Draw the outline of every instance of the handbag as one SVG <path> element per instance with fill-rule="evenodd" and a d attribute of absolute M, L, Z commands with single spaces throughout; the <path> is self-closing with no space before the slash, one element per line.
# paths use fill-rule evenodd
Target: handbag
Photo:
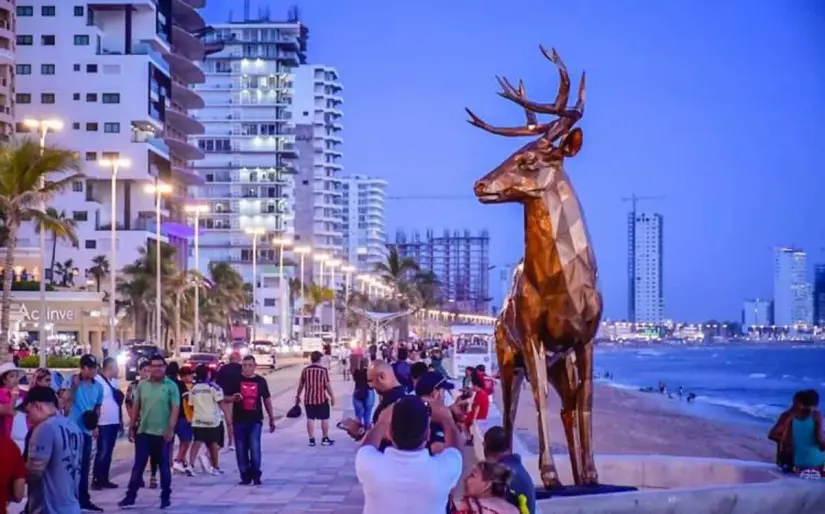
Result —
<path fill-rule="evenodd" d="M 302 415 L 302 410 L 300 405 L 296 403 L 292 408 L 290 408 L 286 414 L 286 417 L 291 419 L 300 418 Z"/>

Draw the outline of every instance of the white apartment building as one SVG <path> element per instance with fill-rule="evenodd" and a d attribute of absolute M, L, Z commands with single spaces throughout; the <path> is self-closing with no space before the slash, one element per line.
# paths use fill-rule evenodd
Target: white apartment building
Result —
<path fill-rule="evenodd" d="M 747 331 L 749 327 L 760 327 L 772 325 L 771 304 L 770 300 L 758 299 L 745 300 L 743 307 L 743 315 L 742 322 L 744 331 Z"/>
<path fill-rule="evenodd" d="M 232 262 L 248 282 L 253 282 L 253 237 L 257 237 L 257 285 L 256 294 L 259 322 L 256 328 L 256 337 L 277 340 L 281 334 L 291 332 L 291 314 L 287 313 L 288 294 L 286 281 L 281 285 L 278 247 L 271 242 L 276 239 L 295 240 L 295 161 L 298 156 L 292 105 L 296 69 L 305 59 L 307 29 L 299 22 L 245 21 L 214 25 L 214 32 L 206 41 L 225 41 L 224 49 L 208 56 L 202 66 L 207 81 L 195 88 L 206 104 L 194 115 L 206 130 L 197 137 L 197 146 L 206 156 L 195 168 L 205 182 L 193 190 L 199 200 L 207 204 L 210 212 L 200 217 L 200 269 L 205 272 L 211 261 Z M 287 254 L 286 278 L 292 274 L 292 255 Z M 258 236 L 249 235 L 248 230 L 261 231 Z"/>
<path fill-rule="evenodd" d="M 640 323 L 661 323 L 664 318 L 663 275 L 663 215 L 631 212 L 628 217 L 628 237 L 629 321 Z"/>
<path fill-rule="evenodd" d="M 373 272 L 376 264 L 386 260 L 387 252 L 387 241 L 385 217 L 384 213 L 385 209 L 387 181 L 383 179 L 361 175 L 352 175 L 341 180 L 343 197 L 343 245 L 347 260 L 361 272 Z"/>
<path fill-rule="evenodd" d="M 71 258 L 80 273 L 89 268 L 94 255 L 109 255 L 112 222 L 117 229 L 117 269 L 136 260 L 140 249 L 154 243 L 156 226 L 154 195 L 146 192 L 146 186 L 160 181 L 172 186 L 173 192 L 163 197 L 161 213 L 163 223 L 162 238 L 178 247 L 178 267 L 186 267 L 187 241 L 192 231 L 184 225 L 183 209 L 188 187 L 201 179 L 190 167 L 190 162 L 203 158 L 203 153 L 188 138 L 204 131 L 202 124 L 189 115 L 189 110 L 201 107 L 204 101 L 188 86 L 204 82 L 204 74 L 195 63 L 212 50 L 200 38 L 207 28 L 198 10 L 206 0 L 102 0 L 92 1 L 22 0 L 17 2 L 15 113 L 19 133 L 24 119 L 58 119 L 64 122 L 63 130 L 48 134 L 47 143 L 78 151 L 86 176 L 52 204 L 77 222 L 78 249 L 61 244 L 58 253 L 61 260 Z M 118 171 L 115 198 L 110 194 L 111 171 L 98 165 L 100 158 L 127 158 L 131 165 Z M 20 233 L 25 246 L 36 246 L 36 237 L 30 224 Z M 113 200 L 116 208 L 115 221 L 110 214 Z"/>
<path fill-rule="evenodd" d="M 0 0 L 0 140 L 6 141 L 14 132 L 14 113 L 13 109 L 15 50 L 15 37 L 16 13 L 15 0 Z"/>
<path fill-rule="evenodd" d="M 813 320 L 813 292 L 811 284 L 806 281 L 806 252 L 795 248 L 782 247 L 774 250 L 774 272 L 773 283 L 774 305 L 774 324 L 781 326 L 799 324 L 811 324 Z"/>

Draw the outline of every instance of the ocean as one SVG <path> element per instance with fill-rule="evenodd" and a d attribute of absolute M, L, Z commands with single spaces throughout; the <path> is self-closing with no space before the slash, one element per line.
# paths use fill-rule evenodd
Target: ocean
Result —
<path fill-rule="evenodd" d="M 650 387 L 655 388 L 663 381 L 674 398 L 668 400 L 687 412 L 764 431 L 771 426 L 782 411 L 788 408 L 795 392 L 804 389 L 816 389 L 825 392 L 825 344 L 787 343 L 782 344 L 732 344 L 680 345 L 659 344 L 639 346 L 599 345 L 596 350 L 595 369 L 597 376 L 609 371 L 610 380 L 598 379 L 619 388 L 638 390 Z M 692 392 L 697 396 L 695 402 L 687 403 L 684 396 Z M 651 393 L 665 401 L 666 397 L 657 392 Z M 679 386 L 684 390 L 682 398 L 677 393 Z"/>

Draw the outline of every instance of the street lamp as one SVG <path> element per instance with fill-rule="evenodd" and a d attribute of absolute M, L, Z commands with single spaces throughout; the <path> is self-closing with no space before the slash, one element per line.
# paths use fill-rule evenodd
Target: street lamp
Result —
<path fill-rule="evenodd" d="M 320 287 L 324 288 L 324 263 L 331 258 L 324 254 L 315 254 L 312 259 L 320 264 L 318 276 Z"/>
<path fill-rule="evenodd" d="M 265 229 L 262 227 L 249 227 L 245 229 L 245 233 L 252 236 L 252 287 L 253 315 L 250 341 L 254 341 L 256 333 L 256 325 L 258 317 L 257 294 L 257 240 L 259 236 L 265 233 Z"/>
<path fill-rule="evenodd" d="M 292 244 L 292 241 L 284 238 L 273 239 L 272 244 L 279 246 L 279 284 L 281 296 L 281 313 L 279 327 L 280 339 L 281 343 L 285 343 L 286 339 L 286 318 L 287 314 L 286 303 L 286 292 L 287 286 L 284 282 L 284 251 L 285 247 Z"/>
<path fill-rule="evenodd" d="M 204 214 L 209 212 L 209 206 L 202 204 L 193 204 L 184 206 L 184 211 L 194 215 L 194 267 L 196 272 L 195 277 L 194 306 L 193 348 L 196 353 L 200 351 L 199 297 L 200 285 L 199 252 L 199 224 L 200 214 Z"/>
<path fill-rule="evenodd" d="M 115 298 L 117 261 L 116 263 L 117 243 L 117 226 L 116 222 L 117 218 L 117 203 L 116 188 L 117 174 L 120 168 L 128 168 L 131 164 L 130 160 L 123 158 L 116 158 L 112 159 L 103 159 L 97 162 L 100 166 L 111 170 L 111 175 L 110 186 L 111 190 L 110 211 L 110 249 L 109 264 L 110 282 L 109 305 L 109 341 L 113 344 L 116 340 L 116 305 Z"/>
<path fill-rule="evenodd" d="M 40 267 L 39 301 L 40 305 L 38 324 L 39 338 L 39 359 L 41 367 L 47 367 L 46 319 L 47 315 L 45 274 L 46 260 L 46 235 L 45 227 L 41 226 L 39 237 Z M 23 121 L 24 126 L 32 130 L 37 130 L 39 134 L 40 155 L 42 156 L 44 152 L 46 144 L 46 138 L 49 131 L 60 131 L 63 127 L 63 121 L 56 119 L 32 119 L 28 118 Z M 41 190 L 45 185 L 45 175 L 40 178 L 38 186 Z M 45 201 L 41 201 L 39 208 L 42 213 L 46 210 Z"/>
<path fill-rule="evenodd" d="M 342 267 L 342 271 L 346 274 L 345 283 L 345 321 L 346 335 L 349 336 L 349 327 L 346 321 L 349 308 L 350 298 L 350 290 L 352 278 L 352 273 L 356 271 L 356 268 L 352 266 L 347 264 Z"/>
<path fill-rule="evenodd" d="M 146 192 L 155 195 L 156 235 L 156 291 L 155 300 L 156 304 L 155 315 L 155 344 L 160 346 L 162 337 L 162 325 L 161 306 L 162 300 L 161 279 L 161 200 L 163 195 L 171 193 L 174 188 L 170 185 L 162 182 L 158 179 L 155 179 L 155 183 L 147 185 L 145 188 Z M 164 343 L 163 348 L 167 347 Z"/>
<path fill-rule="evenodd" d="M 305 292 L 305 256 L 312 251 L 309 246 L 300 246 L 295 248 L 294 247 L 294 252 L 299 254 L 300 262 L 300 299 L 301 303 L 300 316 L 301 335 L 305 335 L 305 314 L 304 310 Z"/>
<path fill-rule="evenodd" d="M 326 261 L 326 265 L 330 270 L 330 287 L 333 293 L 331 301 L 332 319 L 332 325 L 333 341 L 338 342 L 337 331 L 337 315 L 336 308 L 337 292 L 335 270 L 341 263 L 341 261 L 336 259 L 331 259 Z"/>

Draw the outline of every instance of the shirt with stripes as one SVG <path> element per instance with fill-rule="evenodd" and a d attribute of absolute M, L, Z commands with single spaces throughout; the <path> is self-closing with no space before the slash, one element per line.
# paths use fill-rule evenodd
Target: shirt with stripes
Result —
<path fill-rule="evenodd" d="M 304 401 L 306 405 L 317 405 L 324 404 L 328 401 L 327 396 L 327 388 L 330 383 L 329 373 L 327 369 L 317 364 L 313 364 L 304 368 L 301 375 L 301 383 L 303 384 L 305 392 L 305 397 Z"/>

